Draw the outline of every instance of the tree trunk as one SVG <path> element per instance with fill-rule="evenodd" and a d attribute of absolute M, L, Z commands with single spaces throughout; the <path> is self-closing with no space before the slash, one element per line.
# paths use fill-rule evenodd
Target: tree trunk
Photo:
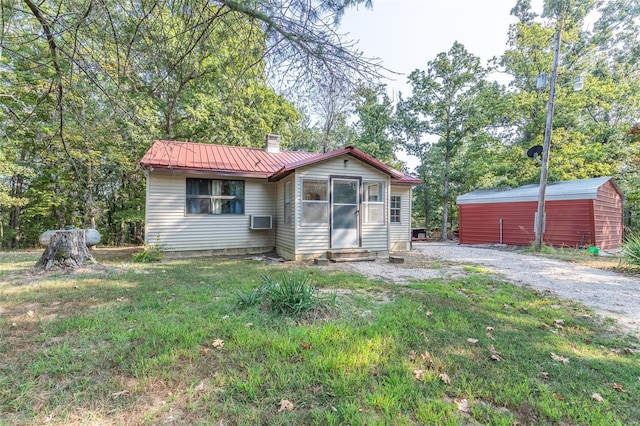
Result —
<path fill-rule="evenodd" d="M 448 241 L 448 232 L 447 228 L 448 222 L 448 215 L 449 193 L 449 176 L 451 157 L 451 147 L 447 145 L 445 149 L 445 172 L 444 179 L 443 202 L 443 212 L 441 234 L 440 241 Z"/>
<path fill-rule="evenodd" d="M 10 247 L 15 248 L 20 246 L 21 240 L 21 206 L 16 205 L 11 207 L 9 213 L 9 228 L 14 229 L 14 235 L 9 244 Z M 23 176 L 18 174 L 11 179 L 11 185 L 12 185 L 10 194 L 12 197 L 19 198 L 23 197 Z"/>
<path fill-rule="evenodd" d="M 56 265 L 66 268 L 75 268 L 83 265 L 88 262 L 95 263 L 95 260 L 89 251 L 85 239 L 85 231 L 81 229 L 73 230 L 61 230 L 52 235 L 49 244 L 40 258 L 35 267 L 47 270 Z"/>

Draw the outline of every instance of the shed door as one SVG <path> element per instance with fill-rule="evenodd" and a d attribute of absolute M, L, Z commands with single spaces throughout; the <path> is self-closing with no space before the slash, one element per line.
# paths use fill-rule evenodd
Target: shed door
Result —
<path fill-rule="evenodd" d="M 359 195 L 360 179 L 335 178 L 331 180 L 331 235 L 331 248 L 354 248 L 359 247 L 360 243 L 359 236 L 359 219 L 360 215 L 359 200 Z"/>

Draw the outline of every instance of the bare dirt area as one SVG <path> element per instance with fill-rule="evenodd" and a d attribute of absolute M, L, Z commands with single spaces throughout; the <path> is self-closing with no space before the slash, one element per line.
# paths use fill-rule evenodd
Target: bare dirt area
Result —
<path fill-rule="evenodd" d="M 489 247 L 462 246 L 455 243 L 416 243 L 412 251 L 398 254 L 406 259 L 404 264 L 395 264 L 384 261 L 345 264 L 345 268 L 352 270 L 370 277 L 400 284 L 413 280 L 420 280 L 436 278 L 458 278 L 474 272 L 479 267 L 484 271 L 493 273 L 514 284 L 529 287 L 541 291 L 548 291 L 562 298 L 579 301 L 603 316 L 613 318 L 625 329 L 635 336 L 640 337 L 640 277 L 628 276 L 622 274 L 573 263 L 524 254 L 518 251 L 500 250 Z"/>

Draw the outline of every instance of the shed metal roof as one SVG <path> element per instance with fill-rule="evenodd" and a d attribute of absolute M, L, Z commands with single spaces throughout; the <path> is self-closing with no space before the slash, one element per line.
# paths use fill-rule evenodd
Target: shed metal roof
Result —
<path fill-rule="evenodd" d="M 538 201 L 539 184 L 530 184 L 516 188 L 503 188 L 481 189 L 459 196 L 456 201 L 458 205 L 465 204 L 500 203 Z M 623 195 L 611 177 L 601 177 L 596 178 L 565 181 L 549 183 L 546 190 L 546 201 L 591 199 L 596 199 L 598 190 L 603 185 L 610 180 L 621 195 Z"/>

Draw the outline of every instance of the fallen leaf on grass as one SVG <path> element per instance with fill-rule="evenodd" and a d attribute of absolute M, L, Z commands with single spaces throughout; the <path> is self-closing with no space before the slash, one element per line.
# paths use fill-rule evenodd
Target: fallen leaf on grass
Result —
<path fill-rule="evenodd" d="M 549 379 L 550 376 L 548 372 L 541 372 L 540 374 L 541 378 L 545 379 L 545 380 Z"/>
<path fill-rule="evenodd" d="M 459 399 L 457 398 L 453 400 L 458 407 L 458 410 L 463 412 L 467 412 L 468 413 L 470 411 L 469 406 L 468 400 L 466 398 L 462 399 Z"/>
<path fill-rule="evenodd" d="M 127 394 L 130 392 L 127 390 L 123 390 L 121 391 L 115 392 L 111 394 L 112 397 L 117 398 L 122 395 Z"/>
<path fill-rule="evenodd" d="M 598 393 L 592 393 L 591 396 L 591 398 L 595 399 L 596 401 L 603 402 L 604 400 L 604 398 Z"/>
<path fill-rule="evenodd" d="M 451 380 L 447 373 L 441 373 L 439 376 L 439 377 L 445 384 L 449 385 L 451 384 Z"/>
<path fill-rule="evenodd" d="M 468 338 L 467 341 L 472 344 L 474 344 L 478 343 L 479 340 L 474 338 Z"/>
<path fill-rule="evenodd" d="M 555 353 L 551 352 L 551 358 L 555 361 L 561 362 L 564 364 L 568 364 L 569 362 L 569 358 L 557 355 Z"/>
<path fill-rule="evenodd" d="M 216 339 L 212 342 L 212 346 L 215 348 L 223 348 L 224 346 L 224 341 L 221 339 Z"/>
<path fill-rule="evenodd" d="M 417 353 L 413 350 L 411 350 L 409 356 L 409 357 L 411 361 L 415 361 L 417 358 Z"/>
<path fill-rule="evenodd" d="M 560 329 L 562 329 L 564 325 L 564 320 L 560 319 L 554 319 L 553 322 L 554 327 Z"/>
<path fill-rule="evenodd" d="M 491 354 L 490 358 L 494 361 L 502 361 L 503 359 L 497 351 L 493 345 L 492 344 L 489 348 L 489 350 Z"/>
<path fill-rule="evenodd" d="M 432 362 L 431 355 L 426 351 L 421 354 L 421 356 L 422 360 L 426 362 Z"/>
<path fill-rule="evenodd" d="M 201 355 L 206 355 L 209 351 L 209 349 L 207 348 L 201 348 Z"/>
<path fill-rule="evenodd" d="M 426 314 L 427 317 L 432 317 L 433 313 L 431 311 L 427 311 Z"/>
<path fill-rule="evenodd" d="M 294 409 L 294 405 L 291 401 L 284 399 L 283 398 L 280 402 L 280 406 L 278 412 L 287 411 L 291 411 Z"/>
<path fill-rule="evenodd" d="M 414 376 L 417 380 L 421 380 L 423 379 L 425 375 L 425 371 L 420 369 L 416 369 L 414 370 L 413 371 Z"/>
<path fill-rule="evenodd" d="M 558 401 L 565 401 L 565 398 L 563 396 L 556 392 L 554 392 L 553 395 Z"/>
<path fill-rule="evenodd" d="M 303 350 L 309 350 L 313 347 L 313 343 L 311 342 L 301 342 L 301 344 L 300 345 Z"/>
<path fill-rule="evenodd" d="M 612 385 L 614 389 L 620 392 L 626 392 L 623 386 L 617 383 L 613 383 L 613 385 Z"/>

